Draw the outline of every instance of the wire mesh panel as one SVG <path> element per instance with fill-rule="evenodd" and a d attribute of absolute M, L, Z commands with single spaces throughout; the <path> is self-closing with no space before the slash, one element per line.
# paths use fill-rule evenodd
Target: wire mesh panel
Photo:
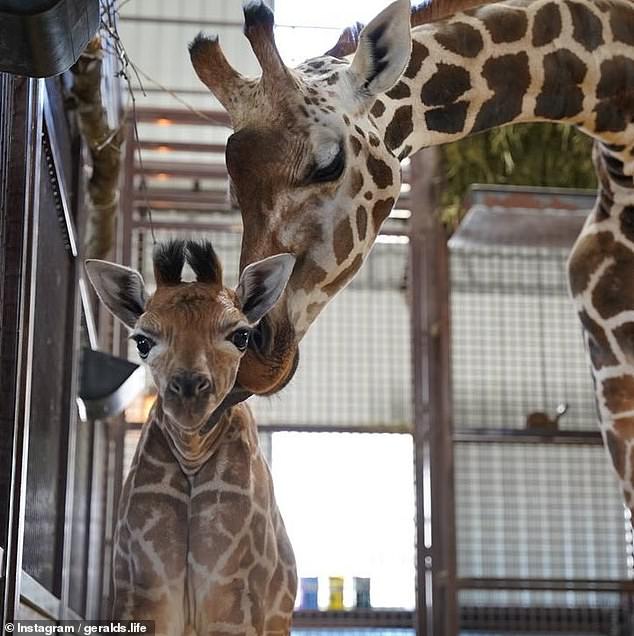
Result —
<path fill-rule="evenodd" d="M 484 636 L 491 634 L 630 634 L 632 612 L 623 583 L 632 575 L 632 535 L 619 488 L 598 433 L 592 383 L 577 318 L 567 290 L 566 260 L 569 249 L 539 240 L 548 234 L 549 217 L 540 210 L 516 210 L 526 227 L 538 227 L 540 233 L 500 244 L 486 244 L 486 232 L 477 237 L 478 224 L 486 228 L 492 212 L 473 208 L 467 237 L 451 241 L 452 371 L 456 441 L 454 448 L 457 555 L 462 629 Z M 558 420 L 557 405 L 566 405 L 567 412 Z M 554 220 L 560 225 L 566 222 L 561 215 Z"/>
<path fill-rule="evenodd" d="M 452 334 L 455 428 L 476 427 L 525 428 L 529 413 L 542 412 L 554 418 L 557 404 L 566 403 L 569 410 L 560 422 L 561 428 L 571 430 L 596 429 L 596 414 L 590 375 L 585 356 L 579 323 L 568 295 L 565 268 L 567 251 L 538 248 L 506 248 L 494 246 L 453 249 L 451 257 L 452 311 Z"/>
<path fill-rule="evenodd" d="M 555 607 L 551 608 L 525 607 L 524 608 L 491 606 L 465 609 L 461 612 L 461 623 L 463 627 L 460 636 L 550 636 L 561 636 L 566 633 L 572 636 L 630 636 L 634 631 L 631 610 L 631 599 L 623 598 L 622 608 L 611 606 L 611 601 L 600 596 L 595 605 L 582 607 Z"/>
<path fill-rule="evenodd" d="M 598 581 L 627 579 L 628 540 L 621 496 L 609 469 L 602 447 L 569 445 L 565 446 L 519 444 L 458 444 L 455 448 L 457 532 L 459 576 L 465 578 L 592 580 Z M 598 593 L 571 594 L 522 590 L 515 592 L 496 592 L 493 596 L 497 604 L 520 606 L 530 605 L 597 604 Z M 490 592 L 464 592 L 464 602 L 486 604 L 492 601 Z M 618 603 L 618 595 L 611 599 L 603 599 Z"/>

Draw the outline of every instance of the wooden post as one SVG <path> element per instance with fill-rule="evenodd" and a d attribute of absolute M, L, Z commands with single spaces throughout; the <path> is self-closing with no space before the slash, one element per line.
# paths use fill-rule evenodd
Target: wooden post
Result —
<path fill-rule="evenodd" d="M 417 631 L 420 636 L 456 636 L 458 632 L 458 610 L 457 606 L 453 474 L 453 450 L 451 408 L 451 377 L 449 299 L 449 266 L 446 231 L 438 220 L 439 192 L 441 177 L 439 148 L 428 148 L 412 156 L 411 163 L 410 275 L 414 418 L 414 434 L 417 519 Z"/>

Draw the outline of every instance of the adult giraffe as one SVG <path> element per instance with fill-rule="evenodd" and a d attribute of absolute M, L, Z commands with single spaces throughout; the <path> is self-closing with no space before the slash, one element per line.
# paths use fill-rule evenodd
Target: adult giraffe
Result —
<path fill-rule="evenodd" d="M 350 29 L 331 52 L 351 60 L 325 55 L 290 69 L 283 64 L 274 42 L 272 12 L 259 0 L 245 5 L 245 32 L 263 70 L 260 80 L 242 78 L 225 60 L 217 40 L 199 36 L 189 48 L 196 73 L 230 113 L 235 132 L 228 141 L 225 158 L 245 223 L 240 266 L 278 252 L 290 252 L 298 259 L 284 297 L 267 319 L 239 371 L 238 384 L 246 392 L 275 393 L 291 377 L 296 364 L 298 343 L 322 308 L 359 270 L 400 191 L 400 161 L 423 147 L 448 142 L 501 125 L 532 121 L 556 121 L 575 125 L 596 139 L 594 158 L 600 185 L 596 205 L 568 261 L 570 285 L 587 342 L 596 389 L 601 429 L 630 508 L 634 513 L 634 80 L 634 4 L 629 0 L 513 0 L 477 7 L 428 23 L 420 23 L 479 2 L 437 3 L 422 11 L 410 10 L 410 0 L 396 0 L 361 31 Z"/>

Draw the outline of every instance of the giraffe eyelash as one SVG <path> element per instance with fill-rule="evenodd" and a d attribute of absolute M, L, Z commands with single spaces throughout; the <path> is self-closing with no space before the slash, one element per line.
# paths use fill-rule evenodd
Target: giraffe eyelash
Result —
<path fill-rule="evenodd" d="M 343 172 L 345 165 L 345 152 L 342 144 L 341 144 L 337 153 L 331 162 L 327 165 L 323 167 L 318 167 L 314 168 L 310 175 L 309 180 L 312 183 L 320 183 L 333 181 L 339 178 Z"/>

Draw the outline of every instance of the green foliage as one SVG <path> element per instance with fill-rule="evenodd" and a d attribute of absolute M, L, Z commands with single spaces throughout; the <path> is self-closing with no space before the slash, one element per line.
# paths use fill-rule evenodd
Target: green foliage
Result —
<path fill-rule="evenodd" d="M 539 123 L 509 126 L 495 129 L 443 146 L 442 150 L 446 179 L 442 197 L 443 219 L 450 225 L 456 226 L 462 215 L 462 203 L 470 185 L 477 183 L 585 188 L 596 188 L 596 180 L 591 159 L 592 140 L 572 126 Z"/>

